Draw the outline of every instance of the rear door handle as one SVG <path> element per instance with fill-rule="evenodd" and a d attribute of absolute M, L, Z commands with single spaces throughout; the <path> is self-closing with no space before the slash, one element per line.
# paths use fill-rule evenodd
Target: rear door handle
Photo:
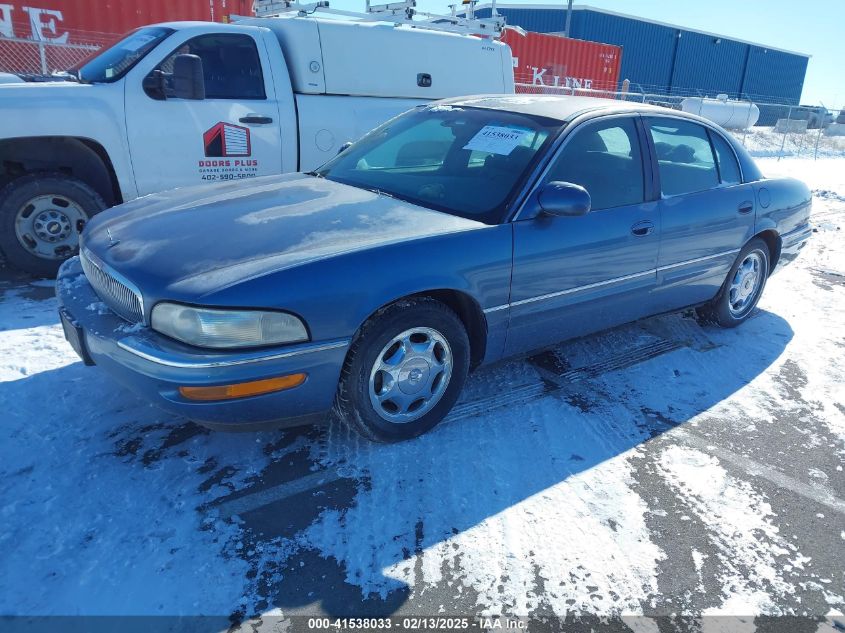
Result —
<path fill-rule="evenodd" d="M 271 117 L 263 116 L 255 114 L 249 114 L 245 116 L 240 118 L 239 121 L 246 124 L 268 124 L 273 122 L 273 119 Z"/>
<path fill-rule="evenodd" d="M 737 211 L 741 214 L 747 214 L 753 211 L 754 207 L 753 202 L 749 201 L 745 201 L 740 204 Z"/>
<path fill-rule="evenodd" d="M 636 236 L 646 236 L 652 233 L 654 228 L 654 224 L 650 221 L 642 221 L 635 224 L 631 227 L 631 233 Z"/>

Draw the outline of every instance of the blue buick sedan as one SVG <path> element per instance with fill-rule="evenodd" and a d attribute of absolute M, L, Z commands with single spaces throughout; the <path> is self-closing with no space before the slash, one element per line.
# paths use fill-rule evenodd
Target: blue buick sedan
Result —
<path fill-rule="evenodd" d="M 61 318 L 68 340 L 82 358 L 170 411 L 216 428 L 247 428 L 269 424 L 296 425 L 337 415 L 368 439 L 395 441 L 417 436 L 440 422 L 458 399 L 468 373 L 478 366 L 647 316 L 693 306 L 714 323 L 730 328 L 748 319 L 773 271 L 795 258 L 809 236 L 810 193 L 803 183 L 789 179 L 765 179 L 743 148 L 720 128 L 699 117 L 661 108 L 600 99 L 510 95 L 455 98 L 412 110 L 376 129 L 315 172 L 181 190 L 145 197 L 96 216 L 82 234 L 80 255 L 63 265 L 57 283 Z"/>

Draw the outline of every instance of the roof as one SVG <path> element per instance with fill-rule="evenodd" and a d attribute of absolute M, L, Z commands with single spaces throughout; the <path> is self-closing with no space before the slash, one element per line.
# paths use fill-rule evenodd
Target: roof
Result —
<path fill-rule="evenodd" d="M 573 11 L 585 10 L 653 24 L 689 32 L 692 32 L 771 50 L 809 58 L 813 57 L 810 54 L 794 51 L 725 35 L 651 19 L 638 16 L 609 10 L 588 5 L 573 5 Z M 501 4 L 497 2 L 496 9 L 519 10 L 551 10 L 566 11 L 566 5 L 546 4 Z M 488 3 L 476 5 L 475 10 L 490 9 L 492 5 Z"/>
<path fill-rule="evenodd" d="M 614 113 L 619 112 L 644 112 L 665 113 L 670 112 L 674 115 L 686 116 L 686 113 L 643 103 L 583 96 L 539 95 L 522 94 L 512 95 L 494 95 L 490 94 L 459 97 L 436 101 L 435 105 L 464 106 L 507 111 L 548 118 L 564 122 L 571 120 L 578 115 L 590 112 Z M 698 119 L 694 115 L 686 118 Z"/>

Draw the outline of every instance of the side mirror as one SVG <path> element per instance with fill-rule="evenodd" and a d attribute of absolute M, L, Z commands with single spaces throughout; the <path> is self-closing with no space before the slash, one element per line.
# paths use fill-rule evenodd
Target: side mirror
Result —
<path fill-rule="evenodd" d="M 154 70 L 144 78 L 142 85 L 144 92 L 151 98 L 157 100 L 165 100 L 166 98 L 164 75 L 161 70 Z"/>
<path fill-rule="evenodd" d="M 347 141 L 344 143 L 339 147 L 338 154 L 340 154 L 353 145 L 352 141 Z"/>
<path fill-rule="evenodd" d="M 179 54 L 174 58 L 173 69 L 173 97 L 182 99 L 197 100 L 205 100 L 205 86 L 202 60 L 198 56 L 190 54 Z"/>
<path fill-rule="evenodd" d="M 542 211 L 548 215 L 569 217 L 586 215 L 591 210 L 591 199 L 589 194 L 581 185 L 559 181 L 553 181 L 546 184 L 538 194 L 537 201 Z"/>

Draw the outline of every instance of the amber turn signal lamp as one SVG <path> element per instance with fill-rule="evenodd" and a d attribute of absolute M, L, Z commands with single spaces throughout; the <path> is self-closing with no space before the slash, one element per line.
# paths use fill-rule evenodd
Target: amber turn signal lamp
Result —
<path fill-rule="evenodd" d="M 180 386 L 179 391 L 182 396 L 190 400 L 207 401 L 233 399 L 264 394 L 294 388 L 300 385 L 305 381 L 307 374 L 302 373 L 230 385 L 214 386 L 207 387 L 203 386 Z"/>

